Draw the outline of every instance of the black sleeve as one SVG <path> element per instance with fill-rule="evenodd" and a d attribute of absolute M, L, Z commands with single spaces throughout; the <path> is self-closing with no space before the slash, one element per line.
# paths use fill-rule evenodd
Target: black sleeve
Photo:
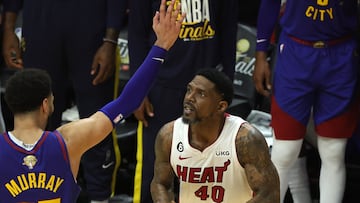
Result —
<path fill-rule="evenodd" d="M 236 43 L 237 27 L 238 5 L 238 0 L 229 0 L 225 1 L 223 0 L 221 4 L 221 17 L 217 19 L 221 21 L 216 23 L 220 26 L 220 31 L 221 55 L 221 59 L 224 70 L 222 71 L 226 74 L 233 80 L 236 56 Z"/>
<path fill-rule="evenodd" d="M 155 0 L 130 0 L 130 6 L 128 30 L 128 40 L 129 56 L 130 72 L 132 76 L 134 74 L 145 58 L 153 43 L 153 41 L 150 41 L 150 36 L 153 35 L 152 25 L 153 13 L 156 13 L 153 9 L 153 4 Z"/>

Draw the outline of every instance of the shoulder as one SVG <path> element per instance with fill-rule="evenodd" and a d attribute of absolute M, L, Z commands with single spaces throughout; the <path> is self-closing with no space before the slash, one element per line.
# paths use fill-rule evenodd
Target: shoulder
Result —
<path fill-rule="evenodd" d="M 262 154 L 264 155 L 269 153 L 269 150 L 265 139 L 261 132 L 254 127 L 250 124 L 246 122 L 241 125 L 236 136 L 236 147 L 237 153 L 239 160 L 242 165 L 250 161 L 258 155 Z"/>
<path fill-rule="evenodd" d="M 170 121 L 172 122 L 169 122 L 162 126 L 161 129 L 160 129 L 158 134 L 161 135 L 167 135 L 172 134 L 174 127 L 175 121 Z"/>
<path fill-rule="evenodd" d="M 164 125 L 159 131 L 156 138 L 155 145 L 155 154 L 158 160 L 159 159 L 168 159 L 168 158 L 170 154 L 172 143 L 173 131 L 174 121 L 173 121 Z"/>
<path fill-rule="evenodd" d="M 174 125 L 175 121 L 171 121 L 162 126 L 162 127 L 159 131 L 157 137 L 157 143 L 161 142 L 162 143 L 167 143 L 167 144 L 171 143 L 173 135 L 173 133 Z"/>
<path fill-rule="evenodd" d="M 249 123 L 247 122 L 243 122 L 245 123 L 242 123 L 238 131 L 237 135 L 237 139 L 241 139 L 250 141 L 263 140 L 264 140 L 264 138 L 261 132 Z"/>

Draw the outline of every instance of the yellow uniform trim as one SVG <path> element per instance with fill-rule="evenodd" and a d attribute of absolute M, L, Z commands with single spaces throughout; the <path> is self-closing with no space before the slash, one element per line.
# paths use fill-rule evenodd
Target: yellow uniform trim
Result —
<path fill-rule="evenodd" d="M 117 134 L 115 128 L 112 132 L 113 144 L 115 155 L 115 167 L 112 176 L 111 187 L 112 193 L 111 191 L 111 196 L 112 198 L 115 194 L 116 183 L 117 177 L 117 173 L 120 166 L 121 160 L 121 155 L 117 139 Z M 117 46 L 116 49 L 116 59 L 115 65 L 116 65 L 115 69 L 114 86 L 114 98 L 115 100 L 118 96 L 119 88 L 119 80 L 120 66 L 121 62 L 119 46 Z"/>
<path fill-rule="evenodd" d="M 135 171 L 134 184 L 134 188 L 133 203 L 141 203 L 141 189 L 142 177 L 143 157 L 143 124 L 140 120 L 138 123 L 137 134 L 137 151 L 136 158 L 137 162 Z"/>

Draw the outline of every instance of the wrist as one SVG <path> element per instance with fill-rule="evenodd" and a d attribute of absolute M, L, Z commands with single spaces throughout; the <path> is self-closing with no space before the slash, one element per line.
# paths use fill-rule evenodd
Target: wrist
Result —
<path fill-rule="evenodd" d="M 170 49 L 171 45 L 169 43 L 158 41 L 160 40 L 156 40 L 154 44 L 154 45 L 167 51 Z"/>
<path fill-rule="evenodd" d="M 258 50 L 258 51 L 255 52 L 255 58 L 258 60 L 266 59 L 267 57 L 267 52 Z"/>
<path fill-rule="evenodd" d="M 104 37 L 103 40 L 104 44 L 105 42 L 108 43 L 115 45 L 119 45 L 118 44 L 117 40 L 112 40 L 114 39 Z"/>

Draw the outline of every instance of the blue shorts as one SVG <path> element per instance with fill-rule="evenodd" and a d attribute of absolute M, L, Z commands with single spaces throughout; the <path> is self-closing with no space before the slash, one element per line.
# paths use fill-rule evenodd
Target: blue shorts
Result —
<path fill-rule="evenodd" d="M 277 139 L 291 140 L 303 138 L 311 112 L 313 113 L 315 128 L 318 134 L 325 137 L 341 138 L 350 137 L 355 129 L 358 112 L 357 106 L 355 100 L 355 90 L 357 86 L 358 74 L 358 58 L 356 52 L 356 42 L 352 38 L 346 41 L 335 45 L 324 48 L 315 48 L 295 42 L 283 33 L 279 40 L 278 51 L 278 56 L 274 72 L 273 85 L 273 93 L 271 109 L 272 119 L 272 124 Z"/>

